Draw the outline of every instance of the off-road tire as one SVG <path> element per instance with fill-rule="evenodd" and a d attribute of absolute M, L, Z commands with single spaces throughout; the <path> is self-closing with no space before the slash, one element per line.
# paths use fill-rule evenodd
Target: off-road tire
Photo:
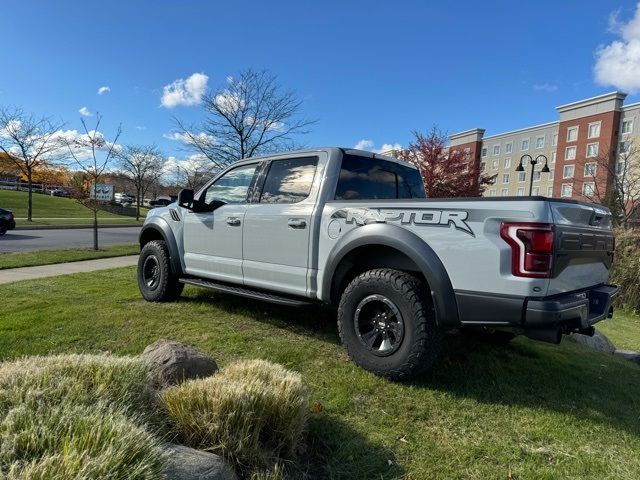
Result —
<path fill-rule="evenodd" d="M 432 302 L 426 285 L 414 276 L 408 273 L 391 269 L 375 269 L 363 273 L 351 281 L 342 294 L 338 309 L 338 327 L 341 340 L 352 361 L 361 367 L 378 375 L 394 380 L 405 380 L 415 376 L 430 368 L 441 352 L 444 340 L 444 334 L 437 326 Z M 404 328 L 404 335 L 400 344 L 395 351 L 386 356 L 375 355 L 364 345 L 356 332 L 355 318 L 358 305 L 368 297 L 374 295 L 382 295 L 394 303 L 402 317 Z"/>
<path fill-rule="evenodd" d="M 168 250 L 164 241 L 160 240 L 153 240 L 144 245 L 139 256 L 137 277 L 139 289 L 144 299 L 153 302 L 165 302 L 172 301 L 178 298 L 182 292 L 184 285 L 178 281 L 178 278 L 171 270 Z M 145 269 L 149 269 L 154 262 L 157 266 L 157 277 L 151 284 L 149 275 L 145 276 Z"/>

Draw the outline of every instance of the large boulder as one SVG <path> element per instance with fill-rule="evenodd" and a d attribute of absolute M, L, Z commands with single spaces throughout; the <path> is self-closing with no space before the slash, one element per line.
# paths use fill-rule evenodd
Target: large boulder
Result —
<path fill-rule="evenodd" d="M 640 364 L 640 352 L 633 351 L 627 350 L 615 350 L 614 355 L 618 356 L 621 358 Z"/>
<path fill-rule="evenodd" d="M 237 480 L 237 476 L 231 466 L 221 457 L 212 453 L 194 449 L 185 446 L 168 443 L 165 443 L 162 448 L 167 458 L 167 464 L 165 470 L 165 474 L 168 480 Z"/>
<path fill-rule="evenodd" d="M 613 354 L 616 349 L 615 345 L 603 334 L 598 330 L 596 328 L 595 333 L 592 337 L 586 335 L 578 334 L 572 334 L 571 336 L 579 343 L 587 347 L 602 351 L 611 354 Z"/>
<path fill-rule="evenodd" d="M 186 345 L 172 340 L 160 339 L 145 348 L 141 356 L 149 362 L 154 385 L 159 388 L 179 384 L 186 380 L 211 376 L 219 370 L 216 363 L 211 357 L 192 346 Z"/>

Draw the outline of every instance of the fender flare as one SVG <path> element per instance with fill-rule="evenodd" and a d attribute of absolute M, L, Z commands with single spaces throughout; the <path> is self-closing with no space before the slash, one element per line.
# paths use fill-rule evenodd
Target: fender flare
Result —
<path fill-rule="evenodd" d="M 148 220 L 143 226 L 139 235 L 139 242 L 141 249 L 143 245 L 143 238 L 148 230 L 153 230 L 159 233 L 167 246 L 169 253 L 171 268 L 174 274 L 181 275 L 185 274 L 182 266 L 177 243 L 173 232 L 166 220 L 156 216 Z"/>
<path fill-rule="evenodd" d="M 454 327 L 460 325 L 456 300 L 454 290 L 448 274 L 441 260 L 430 246 L 415 233 L 396 225 L 377 223 L 362 226 L 352 229 L 343 236 L 332 249 L 327 259 L 325 273 L 323 278 L 322 291 L 326 301 L 331 301 L 332 287 L 335 273 L 342 260 L 352 251 L 359 247 L 370 245 L 379 245 L 393 248 L 403 253 L 416 264 L 427 281 L 429 285 L 436 315 L 436 323 L 441 326 Z"/>

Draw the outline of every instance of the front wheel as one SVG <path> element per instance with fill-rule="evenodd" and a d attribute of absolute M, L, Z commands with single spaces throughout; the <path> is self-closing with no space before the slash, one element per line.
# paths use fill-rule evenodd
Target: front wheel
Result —
<path fill-rule="evenodd" d="M 164 241 L 154 240 L 144 245 L 139 256 L 137 273 L 139 290 L 145 300 L 155 302 L 162 302 L 174 300 L 180 296 L 185 285 L 179 282 L 177 276 L 172 273 L 170 267 L 168 250 Z"/>
<path fill-rule="evenodd" d="M 358 365 L 376 374 L 395 380 L 403 380 L 413 377 L 431 367 L 441 351 L 443 342 L 443 334 L 436 324 L 432 302 L 425 285 L 415 277 L 405 272 L 389 269 L 375 269 L 363 273 L 350 282 L 342 295 L 338 311 L 338 325 L 341 339 L 351 359 Z"/>

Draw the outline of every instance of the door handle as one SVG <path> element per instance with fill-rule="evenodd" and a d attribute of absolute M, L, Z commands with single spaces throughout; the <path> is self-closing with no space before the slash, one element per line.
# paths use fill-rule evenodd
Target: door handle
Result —
<path fill-rule="evenodd" d="M 233 226 L 239 226 L 241 223 L 240 219 L 236 217 L 227 217 L 226 222 L 228 225 Z"/>
<path fill-rule="evenodd" d="M 302 229 L 306 228 L 306 221 L 303 219 L 300 219 L 292 218 L 288 220 L 288 226 L 295 229 Z"/>

